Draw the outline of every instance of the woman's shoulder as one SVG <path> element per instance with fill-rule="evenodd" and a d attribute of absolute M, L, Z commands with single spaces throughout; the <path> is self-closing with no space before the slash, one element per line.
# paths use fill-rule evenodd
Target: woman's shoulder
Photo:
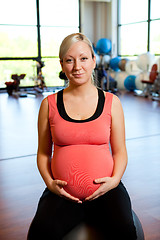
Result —
<path fill-rule="evenodd" d="M 52 101 L 53 97 L 54 99 L 57 94 L 58 93 L 56 93 L 52 93 L 50 94 L 46 97 L 45 96 L 44 100 L 47 99 L 49 102 L 50 98 Z"/>
<path fill-rule="evenodd" d="M 113 93 L 109 92 L 107 92 L 103 91 L 106 98 L 111 98 L 113 102 L 118 103 L 120 102 L 120 100 L 118 96 Z"/>
<path fill-rule="evenodd" d="M 51 94 L 50 94 L 43 99 L 41 105 L 51 105 L 55 104 L 56 99 L 57 97 L 57 93 L 53 93 Z"/>
<path fill-rule="evenodd" d="M 46 96 L 42 101 L 41 103 L 39 112 L 42 113 L 49 111 L 48 110 L 48 99 Z"/>
<path fill-rule="evenodd" d="M 55 110 L 55 104 L 56 106 L 55 100 L 55 96 L 56 94 L 54 93 L 52 94 L 51 94 L 44 98 L 41 103 L 39 113 L 43 115 L 48 116 L 48 114 L 50 115 L 49 113 L 53 111 L 54 108 Z"/>
<path fill-rule="evenodd" d="M 116 114 L 121 115 L 123 112 L 123 108 L 120 100 L 118 96 L 114 94 L 113 93 L 112 107 L 111 111 L 112 115 L 113 116 L 114 115 L 118 115 Z"/>
<path fill-rule="evenodd" d="M 55 97 L 55 94 L 51 94 L 47 96 L 42 100 L 40 108 L 44 109 L 47 108 L 48 109 L 50 103 L 52 103 Z"/>
<path fill-rule="evenodd" d="M 122 105 L 120 100 L 118 96 L 113 93 L 107 92 L 104 91 L 106 101 L 109 101 L 111 105 L 111 111 L 112 115 L 113 113 L 118 111 L 119 113 L 119 109 L 121 111 L 123 111 L 122 109 Z"/>
<path fill-rule="evenodd" d="M 116 104 L 120 103 L 120 100 L 118 96 L 113 93 L 109 92 L 107 92 L 103 91 L 106 99 L 108 99 L 112 100 L 112 104 Z"/>

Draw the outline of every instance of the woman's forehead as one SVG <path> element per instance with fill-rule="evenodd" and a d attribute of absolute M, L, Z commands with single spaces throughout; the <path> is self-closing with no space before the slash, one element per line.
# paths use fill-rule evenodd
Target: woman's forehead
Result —
<path fill-rule="evenodd" d="M 78 42 L 72 44 L 71 46 L 66 53 L 66 57 L 68 55 L 75 55 L 79 54 L 80 55 L 87 54 L 91 54 L 91 50 L 88 44 L 82 41 L 78 41 Z"/>

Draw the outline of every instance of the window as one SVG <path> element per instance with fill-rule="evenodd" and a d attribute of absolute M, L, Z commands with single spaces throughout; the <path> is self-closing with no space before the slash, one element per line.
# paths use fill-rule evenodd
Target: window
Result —
<path fill-rule="evenodd" d="M 136 54 L 137 55 L 142 53 L 143 52 L 147 52 L 147 23 L 143 22 L 141 23 L 125 25 L 122 25 L 120 29 L 119 30 L 119 34 L 120 40 L 119 49 L 120 55 L 131 55 L 131 56 Z"/>
<path fill-rule="evenodd" d="M 35 25 L 37 24 L 36 9 L 36 1 L 32 0 L 25 1 L 19 0 L 13 0 L 15 1 L 10 0 L 6 0 L 1 4 L 0 13 L 0 24 L 5 24 L 5 25 L 9 24 L 14 25 Z"/>
<path fill-rule="evenodd" d="M 136 0 L 133 1 L 129 0 L 119 0 L 119 23 L 122 24 L 127 24 L 131 23 L 136 22 L 146 21 L 148 17 L 148 0 L 140 0 L 142 1 Z"/>
<path fill-rule="evenodd" d="M 5 25 L 1 25 L 0 28 L 0 56 L 1 58 L 10 57 L 37 57 L 37 28 L 33 26 L 19 26 L 13 25 L 15 26 Z"/>
<path fill-rule="evenodd" d="M 46 82 L 48 86 L 56 85 L 60 85 L 64 84 L 63 80 L 59 79 L 58 75 L 61 68 L 60 66 L 58 57 L 60 44 L 64 37 L 71 33 L 75 32 L 79 32 L 79 1 L 75 0 L 60 0 L 56 1 L 50 0 L 39 0 L 40 14 L 40 21 L 41 29 L 40 27 L 41 39 L 41 51 L 43 59 L 45 63 L 45 67 L 42 69 L 45 76 Z"/>
<path fill-rule="evenodd" d="M 160 30 L 159 32 L 160 26 L 160 13 L 158 5 L 159 7 L 159 0 L 151 0 L 151 14 L 150 31 L 150 51 L 154 53 L 156 55 L 160 55 Z"/>
<path fill-rule="evenodd" d="M 5 88 L 5 82 L 10 80 L 12 74 L 26 74 L 26 77 L 21 82 L 21 86 L 33 86 L 34 82 L 33 80 L 36 75 L 36 60 L 41 58 L 45 65 L 42 70 L 47 86 L 63 85 L 63 81 L 58 77 L 60 69 L 60 66 L 58 56 L 59 47 L 60 43 L 65 36 L 73 32 L 79 32 L 79 0 L 60 0 L 56 1 L 50 0 L 30 0 L 26 1 L 16 0 L 5 0 L 0 9 L 0 88 Z"/>
<path fill-rule="evenodd" d="M 2 88 L 5 80 L 5 82 L 7 82 L 11 80 L 11 75 L 15 73 L 16 74 L 20 75 L 21 74 L 26 74 L 26 77 L 22 80 L 21 81 L 21 86 L 33 86 L 34 84 L 34 80 L 36 76 L 36 65 L 33 65 L 33 61 L 31 60 L 2 60 L 4 61 L 0 61 L 0 73 L 2 73 L 4 78 L 2 82 L 1 83 Z"/>
<path fill-rule="evenodd" d="M 132 1 L 124 0 L 118 0 L 119 5 L 118 30 L 118 55 L 123 56 L 135 56 L 143 53 L 149 51 L 156 55 L 160 55 L 160 34 L 158 29 L 160 28 L 160 14 L 158 6 L 159 6 L 159 0 L 140 0 L 142 1 L 136 0 Z"/>

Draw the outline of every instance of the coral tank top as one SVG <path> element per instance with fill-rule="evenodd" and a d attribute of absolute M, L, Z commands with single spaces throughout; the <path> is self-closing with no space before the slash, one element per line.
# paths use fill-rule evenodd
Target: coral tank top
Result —
<path fill-rule="evenodd" d="M 111 126 L 111 109 L 113 94 L 107 92 L 105 98 L 102 90 L 98 89 L 98 102 L 96 111 L 93 116 L 85 120 L 74 120 L 68 116 L 65 110 L 63 102 L 63 90 L 59 91 L 57 97 L 57 104 L 56 102 L 54 94 L 48 96 L 49 112 L 49 121 L 54 149 L 53 156 L 51 162 L 51 169 L 54 179 L 66 180 L 67 184 L 64 188 L 70 194 L 82 200 L 92 194 L 100 185 L 94 183 L 94 179 L 110 176 L 112 175 L 113 167 L 113 160 L 109 146 Z"/>

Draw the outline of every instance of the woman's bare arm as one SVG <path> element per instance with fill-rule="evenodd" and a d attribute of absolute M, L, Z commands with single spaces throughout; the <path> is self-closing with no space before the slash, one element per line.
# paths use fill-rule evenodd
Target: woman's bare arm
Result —
<path fill-rule="evenodd" d="M 51 165 L 50 167 L 52 152 L 52 140 L 49 123 L 49 113 L 48 100 L 46 97 L 42 102 L 39 112 L 38 123 L 38 142 L 37 161 L 37 165 L 40 173 L 45 183 L 49 190 L 58 195 L 79 203 L 82 203 L 79 199 L 72 196 L 65 191 L 63 187 L 68 184 L 67 183 L 67 182 L 60 180 L 54 180 L 51 171 Z"/>

